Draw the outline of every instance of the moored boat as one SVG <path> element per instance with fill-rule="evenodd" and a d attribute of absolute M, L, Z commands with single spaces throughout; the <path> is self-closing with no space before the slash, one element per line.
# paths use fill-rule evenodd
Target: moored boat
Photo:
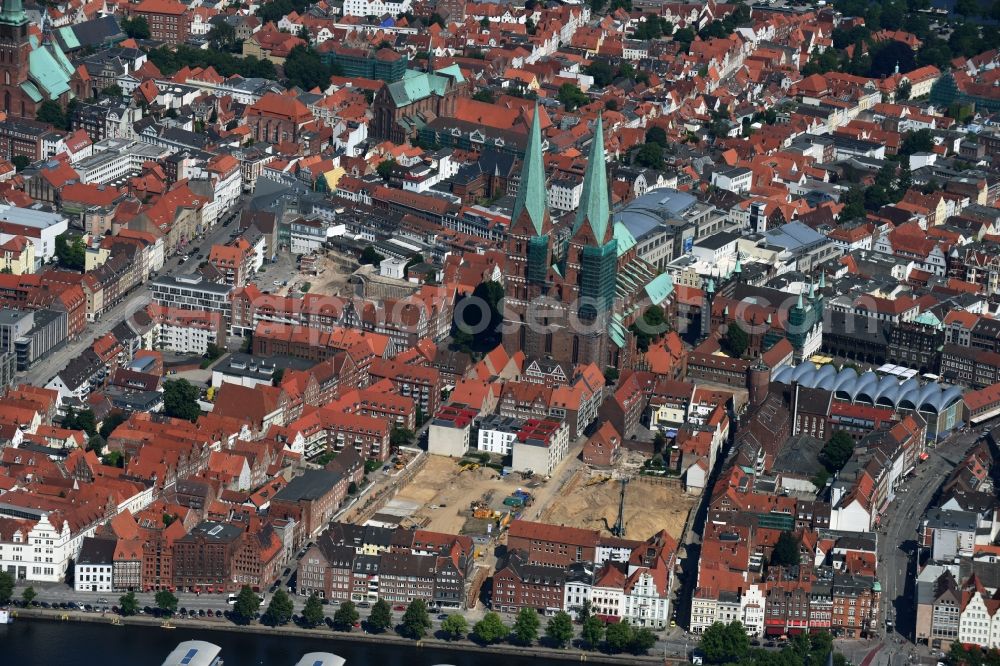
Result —
<path fill-rule="evenodd" d="M 303 655 L 296 664 L 296 666 L 344 666 L 346 660 L 340 656 L 327 652 L 311 652 Z"/>
<path fill-rule="evenodd" d="M 166 658 L 161 666 L 222 666 L 223 662 L 220 655 L 221 651 L 220 647 L 206 641 L 191 640 L 181 642 Z"/>

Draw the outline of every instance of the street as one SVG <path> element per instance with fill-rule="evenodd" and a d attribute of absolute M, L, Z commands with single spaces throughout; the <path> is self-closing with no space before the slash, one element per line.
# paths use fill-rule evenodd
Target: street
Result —
<path fill-rule="evenodd" d="M 38 386 L 44 386 L 55 376 L 64 369 L 71 360 L 78 357 L 97 339 L 111 331 L 116 325 L 127 318 L 137 310 L 147 306 L 151 299 L 147 283 L 143 283 L 133 291 L 122 301 L 105 312 L 98 321 L 88 323 L 83 333 L 75 340 L 69 341 L 61 347 L 36 363 L 20 375 L 22 382 Z M 221 216 L 220 221 L 197 246 L 202 252 L 202 259 L 191 258 L 184 264 L 179 263 L 182 257 L 178 254 L 165 259 L 160 275 L 193 273 L 213 245 L 228 242 L 230 234 L 236 229 L 234 224 L 223 224 L 228 220 L 233 220 L 239 213 L 242 203 L 241 199 L 236 205 Z"/>
<path fill-rule="evenodd" d="M 915 622 L 914 589 L 915 558 L 919 556 L 917 543 L 919 526 L 928 505 L 944 480 L 979 437 L 977 431 L 957 434 L 927 451 L 929 458 L 917 466 L 915 470 L 896 491 L 896 497 L 883 514 L 878 531 L 877 543 L 879 580 L 882 584 L 882 604 L 877 631 L 883 640 L 836 640 L 837 647 L 853 664 L 860 664 L 869 656 L 866 666 L 891 666 L 907 662 L 911 658 L 925 657 L 930 653 L 926 647 L 913 644 Z M 885 619 L 893 620 L 893 628 L 885 632 Z"/>

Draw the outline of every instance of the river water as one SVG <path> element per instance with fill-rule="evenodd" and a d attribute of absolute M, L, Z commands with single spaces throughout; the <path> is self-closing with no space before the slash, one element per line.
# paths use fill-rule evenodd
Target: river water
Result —
<path fill-rule="evenodd" d="M 89 623 L 63 623 L 35 620 L 22 620 L 0 628 L 0 666 L 159 666 L 178 642 L 194 639 L 205 640 L 221 647 L 225 666 L 293 666 L 304 653 L 315 651 L 331 652 L 345 658 L 348 666 L 434 666 L 440 664 L 459 666 L 518 666 L 559 661 L 528 657 L 521 658 L 485 651 L 467 651 L 418 648 L 414 645 L 381 644 L 218 631 L 201 631 L 186 629 L 165 630 L 157 627 L 132 626 L 128 627 Z"/>

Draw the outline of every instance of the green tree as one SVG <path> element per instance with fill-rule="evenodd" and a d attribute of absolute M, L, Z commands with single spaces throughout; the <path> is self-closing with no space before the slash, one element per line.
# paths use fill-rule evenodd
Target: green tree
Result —
<path fill-rule="evenodd" d="M 599 617 L 592 615 L 583 620 L 581 631 L 581 637 L 590 649 L 595 649 L 599 646 L 604 634 L 605 623 Z"/>
<path fill-rule="evenodd" d="M 199 395 L 198 388 L 185 379 L 165 381 L 163 385 L 163 393 L 164 413 L 168 416 L 194 422 L 202 412 L 197 403 Z"/>
<path fill-rule="evenodd" d="M 634 634 L 633 629 L 628 620 L 622 620 L 621 622 L 608 624 L 605 631 L 608 646 L 612 651 L 619 652 L 627 649 L 631 646 Z"/>
<path fill-rule="evenodd" d="M 220 21 L 215 23 L 208 33 L 207 38 L 212 49 L 223 51 L 231 51 L 238 43 L 237 33 L 234 27 L 225 21 Z"/>
<path fill-rule="evenodd" d="M 516 617 L 512 630 L 514 636 L 518 643 L 522 645 L 529 645 L 537 639 L 539 634 L 540 622 L 537 611 L 533 608 L 524 607 L 520 610 Z"/>
<path fill-rule="evenodd" d="M 899 155 L 907 157 L 916 153 L 931 152 L 934 146 L 933 135 L 929 129 L 922 129 L 915 132 L 908 132 L 903 136 L 903 140 L 900 146 Z"/>
<path fill-rule="evenodd" d="M 267 624 L 273 626 L 279 626 L 287 624 L 290 621 L 294 611 L 293 602 L 285 590 L 281 586 L 274 594 L 262 619 Z"/>
<path fill-rule="evenodd" d="M 322 623 L 324 619 L 324 615 L 322 603 L 318 596 L 314 593 L 309 596 L 303 609 L 301 617 L 304 625 L 310 628 L 317 626 Z"/>
<path fill-rule="evenodd" d="M 619 379 L 620 375 L 618 368 L 610 366 L 604 369 L 604 376 L 606 384 L 609 385 L 614 384 Z"/>
<path fill-rule="evenodd" d="M 124 93 L 120 86 L 113 84 L 100 89 L 100 96 L 110 97 L 114 98 L 118 98 L 122 97 Z"/>
<path fill-rule="evenodd" d="M 102 464 L 112 467 L 124 468 L 125 457 L 123 453 L 119 451 L 112 451 L 101 457 Z"/>
<path fill-rule="evenodd" d="M 272 386 L 280 386 L 283 380 L 285 369 L 283 368 L 276 368 L 272 375 Z"/>
<path fill-rule="evenodd" d="M 742 358 L 748 347 L 748 337 L 742 326 L 735 321 L 728 324 L 726 332 L 720 342 L 720 345 L 723 351 L 732 358 Z"/>
<path fill-rule="evenodd" d="M 91 409 L 85 409 L 80 411 L 72 410 L 63 419 L 62 424 L 65 429 L 84 431 L 90 437 L 98 436 L 98 432 L 95 415 Z"/>
<path fill-rule="evenodd" d="M 411 430 L 401 427 L 394 427 L 390 433 L 390 445 L 394 447 L 405 446 L 409 446 L 414 441 L 415 433 Z"/>
<path fill-rule="evenodd" d="M 354 603 L 348 600 L 341 603 L 340 607 L 336 611 L 333 618 L 334 625 L 341 630 L 350 631 L 354 624 L 358 622 L 360 617 L 359 613 Z"/>
<path fill-rule="evenodd" d="M 786 530 L 782 532 L 774 547 L 770 561 L 770 565 L 783 566 L 788 566 L 800 564 L 800 553 L 799 549 L 800 541 L 794 533 Z"/>
<path fill-rule="evenodd" d="M 476 286 L 466 306 L 464 299 L 455 306 L 452 334 L 456 347 L 468 351 L 473 350 L 483 352 L 489 351 L 499 345 L 501 326 L 503 320 L 501 304 L 504 294 L 503 287 L 496 281 L 485 281 Z"/>
<path fill-rule="evenodd" d="M 31 161 L 29 158 L 23 155 L 16 155 L 11 158 L 11 162 L 15 167 L 17 172 L 21 171 L 30 165 Z"/>
<path fill-rule="evenodd" d="M 860 187 L 853 187 L 842 195 L 840 202 L 845 205 L 840 214 L 840 219 L 845 221 L 860 218 L 864 218 L 866 214 L 864 204 L 864 194 Z"/>
<path fill-rule="evenodd" d="M 636 154 L 635 162 L 644 167 L 654 169 L 663 169 L 663 149 L 658 143 L 645 143 Z"/>
<path fill-rule="evenodd" d="M 388 630 L 392 625 L 392 617 L 390 605 L 385 600 L 379 599 L 373 605 L 367 621 L 368 630 L 375 633 L 379 633 Z"/>
<path fill-rule="evenodd" d="M 378 164 L 376 171 L 381 178 L 385 181 L 388 181 L 391 176 L 396 164 L 395 160 L 390 158 L 383 161 Z"/>
<path fill-rule="evenodd" d="M 55 253 L 60 266 L 67 269 L 77 271 L 83 271 L 85 267 L 85 245 L 81 236 L 71 237 L 66 232 L 56 237 L 55 242 Z"/>
<path fill-rule="evenodd" d="M 595 60 L 584 69 L 585 73 L 593 77 L 595 85 L 600 88 L 607 86 L 613 81 L 614 77 L 613 69 L 607 61 L 603 60 Z"/>
<path fill-rule="evenodd" d="M 149 39 L 151 34 L 147 19 L 143 16 L 139 16 L 129 19 L 124 19 L 119 23 L 122 30 L 128 37 L 136 39 Z"/>
<path fill-rule="evenodd" d="M 666 148 L 668 144 L 666 132 L 662 127 L 654 126 L 647 131 L 645 138 L 645 144 L 654 144 L 658 145 L 662 148 Z"/>
<path fill-rule="evenodd" d="M 557 99 L 563 104 L 566 111 L 573 111 L 589 102 L 587 95 L 578 87 L 571 83 L 565 83 L 561 85 L 557 94 Z"/>
<path fill-rule="evenodd" d="M 113 411 L 102 422 L 98 432 L 106 441 L 118 426 L 125 422 L 126 419 L 123 413 L 119 411 Z"/>
<path fill-rule="evenodd" d="M 644 654 L 656 645 L 656 636 L 650 629 L 643 627 L 635 629 L 630 646 L 630 651 L 638 655 Z"/>
<path fill-rule="evenodd" d="M 896 101 L 904 101 L 909 99 L 912 90 L 912 86 L 909 81 L 902 81 L 897 88 L 895 97 Z"/>
<path fill-rule="evenodd" d="M 836 431 L 830 438 L 824 446 L 820 453 L 820 460 L 831 473 L 835 473 L 840 471 L 850 458 L 854 450 L 854 441 L 848 433 L 844 431 Z"/>
<path fill-rule="evenodd" d="M 353 481 L 349 484 L 348 489 L 348 494 L 353 495 L 355 495 L 358 491 L 359 490 L 356 482 Z"/>
<path fill-rule="evenodd" d="M 449 615 L 442 623 L 441 628 L 448 640 L 458 640 L 465 637 L 468 632 L 468 625 L 465 617 L 458 613 L 454 613 Z"/>
<path fill-rule="evenodd" d="M 565 646 L 572 640 L 574 633 L 571 616 L 564 611 L 560 611 L 551 617 L 546 626 L 545 633 L 547 638 L 557 647 L 561 648 Z"/>
<path fill-rule="evenodd" d="M 31 605 L 31 604 L 37 595 L 33 588 L 34 587 L 29 586 L 23 590 L 21 597 L 25 605 Z"/>
<path fill-rule="evenodd" d="M 432 625 L 425 601 L 421 599 L 414 599 L 407 607 L 401 619 L 401 635 L 418 640 L 423 638 Z"/>
<path fill-rule="evenodd" d="M 677 30 L 673 33 L 673 40 L 679 44 L 682 52 L 687 53 L 690 48 L 690 44 L 694 41 L 695 33 L 691 28 L 684 27 Z"/>
<path fill-rule="evenodd" d="M 708 663 L 717 664 L 740 662 L 748 655 L 750 646 L 749 639 L 741 622 L 734 621 L 728 625 L 720 622 L 716 622 L 705 630 L 702 635 L 699 646 Z"/>
<path fill-rule="evenodd" d="M 168 590 L 163 590 L 157 591 L 154 598 L 155 600 L 156 606 L 164 615 L 171 616 L 176 612 L 178 605 L 178 600 L 176 596 Z"/>
<path fill-rule="evenodd" d="M 274 79 L 279 77 L 272 61 L 251 56 L 241 57 L 221 50 L 201 49 L 181 44 L 173 49 L 165 46 L 153 50 L 148 53 L 149 58 L 163 74 L 170 75 L 184 67 L 213 67 L 223 76 L 239 75 L 248 78 L 254 77 Z"/>
<path fill-rule="evenodd" d="M 15 582 L 14 577 L 10 572 L 0 571 L 0 605 L 5 605 L 9 603 L 12 597 Z"/>
<path fill-rule="evenodd" d="M 493 92 L 488 88 L 482 88 L 473 95 L 474 100 L 482 102 L 491 104 L 495 103 L 495 98 Z"/>
<path fill-rule="evenodd" d="M 284 73 L 290 85 L 301 87 L 305 90 L 316 88 L 324 89 L 330 84 L 330 76 L 335 72 L 322 61 L 320 57 L 312 48 L 300 44 L 291 50 L 283 66 Z"/>
<path fill-rule="evenodd" d="M 119 598 L 119 611 L 122 616 L 130 616 L 135 615 L 138 611 L 139 606 L 134 592 L 130 591 Z"/>
<path fill-rule="evenodd" d="M 369 245 L 368 244 L 362 252 L 359 260 L 362 265 L 369 264 L 377 266 L 385 257 L 376 251 L 373 246 Z"/>
<path fill-rule="evenodd" d="M 261 602 L 260 598 L 249 586 L 244 585 L 238 594 L 232 612 L 232 619 L 238 624 L 249 624 L 255 617 L 259 609 Z"/>
<path fill-rule="evenodd" d="M 486 613 L 482 619 L 474 625 L 472 632 L 476 639 L 486 644 L 492 644 L 497 643 L 507 638 L 510 632 L 509 628 L 505 625 L 500 617 L 497 613 L 491 611 Z"/>

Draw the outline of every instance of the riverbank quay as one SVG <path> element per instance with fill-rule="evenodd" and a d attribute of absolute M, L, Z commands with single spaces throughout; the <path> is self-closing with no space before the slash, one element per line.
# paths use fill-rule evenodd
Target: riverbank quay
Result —
<path fill-rule="evenodd" d="M 660 655 L 611 654 L 583 651 L 575 648 L 557 649 L 535 646 L 524 647 L 498 644 L 482 646 L 470 641 L 450 641 L 434 638 L 427 638 L 417 641 L 389 633 L 373 634 L 359 631 L 341 632 L 323 628 L 309 629 L 293 626 L 271 627 L 259 624 L 236 625 L 225 619 L 159 619 L 146 616 L 121 616 L 101 613 L 30 608 L 11 610 L 16 622 L 30 621 L 60 623 L 64 622 L 102 624 L 123 627 L 138 626 L 168 630 L 181 628 L 189 630 L 290 637 L 389 645 L 400 647 L 429 648 L 477 653 L 502 654 L 568 662 L 583 662 L 624 666 L 632 664 L 667 664 L 671 666 L 688 663 L 685 659 Z"/>

